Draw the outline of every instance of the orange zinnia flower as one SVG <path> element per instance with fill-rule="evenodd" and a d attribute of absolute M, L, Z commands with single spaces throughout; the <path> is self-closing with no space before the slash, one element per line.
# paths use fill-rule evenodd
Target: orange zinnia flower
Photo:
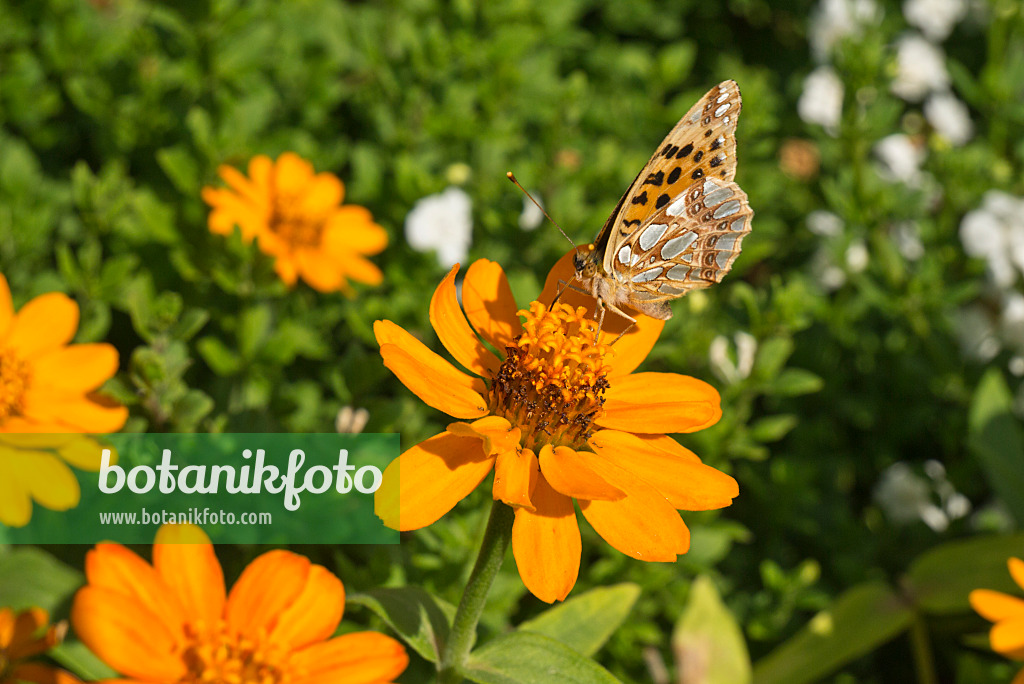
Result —
<path fill-rule="evenodd" d="M 739 491 L 735 479 L 706 465 L 664 433 L 691 432 L 713 425 L 721 416 L 719 395 L 708 383 L 672 373 L 632 373 L 654 345 L 663 323 L 641 315 L 636 328 L 612 346 L 598 339 L 595 322 L 586 318 L 584 307 L 572 308 L 575 293 L 567 293 L 553 309 L 534 301 L 527 310 L 518 311 L 500 265 L 481 259 L 468 268 L 462 290 L 465 316 L 456 301 L 455 266 L 437 288 L 430 304 L 430 320 L 444 346 L 473 376 L 463 373 L 391 321 L 376 321 L 375 331 L 385 365 L 425 403 L 463 421 L 450 424 L 446 431 L 406 451 L 388 467 L 376 496 L 377 513 L 389 527 L 402 530 L 418 529 L 438 520 L 494 470 L 493 497 L 514 507 L 513 552 L 523 583 L 543 601 L 563 600 L 577 581 L 582 541 L 572 501 L 575 497 L 589 523 L 613 547 L 630 556 L 647 561 L 672 561 L 689 549 L 689 531 L 675 509 L 704 510 L 728 506 Z M 559 278 L 568 280 L 572 268 L 570 252 L 552 270 L 542 298 L 550 302 Z M 611 322 L 604 338 L 612 341 L 622 322 Z M 473 328 L 500 353 L 493 354 L 473 332 Z"/>
<path fill-rule="evenodd" d="M 151 565 L 120 544 L 100 544 L 86 556 L 87 585 L 76 594 L 72 609 L 72 623 L 81 640 L 112 668 L 124 675 L 123 684 L 192 684 L 222 682 L 241 684 L 326 684 L 333 681 L 354 684 L 384 684 L 401 674 L 409 662 L 403 646 L 393 639 L 377 632 L 359 632 L 331 638 L 341 621 L 345 600 L 344 586 L 331 572 L 302 556 L 283 550 L 268 551 L 248 565 L 228 595 L 220 564 L 206 535 L 197 527 L 165 525 L 157 533 Z"/>
<path fill-rule="evenodd" d="M 80 684 L 80 680 L 67 672 L 41 663 L 27 662 L 29 658 L 44 653 L 61 642 L 67 624 L 47 627 L 49 620 L 47 612 L 39 608 L 33 608 L 17 613 L 10 608 L 2 608 L 0 612 L 0 684 L 23 682 L 31 682 L 41 684 Z"/>
<path fill-rule="evenodd" d="M 246 242 L 256 238 L 262 251 L 275 258 L 275 270 L 282 280 L 291 287 L 300 276 L 311 286 L 320 292 L 351 291 L 347 279 L 377 286 L 382 280 L 382 272 L 364 256 L 378 254 L 387 246 L 388 238 L 383 228 L 373 222 L 369 210 L 359 206 L 341 204 L 344 193 L 343 183 L 331 173 L 314 174 L 312 165 L 293 153 L 284 153 L 275 162 L 263 155 L 254 157 L 249 164 L 247 177 L 232 167 L 222 165 L 217 171 L 231 188 L 203 188 L 202 197 L 212 208 L 208 221 L 211 232 L 227 236 L 237 224 Z"/>
<path fill-rule="evenodd" d="M 79 306 L 64 294 L 54 292 L 35 297 L 15 313 L 7 280 L 0 274 L 0 523 L 20 527 L 30 522 L 32 499 L 53 510 L 65 510 L 78 504 L 80 493 L 78 483 L 66 463 L 93 470 L 99 469 L 99 451 L 90 448 L 94 443 L 74 433 L 106 433 L 120 430 L 127 418 L 127 409 L 93 393 L 118 369 L 118 352 L 109 343 L 69 345 L 78 327 Z"/>
<path fill-rule="evenodd" d="M 1024 660 L 1024 599 L 988 589 L 976 589 L 970 593 L 969 600 L 973 609 L 986 619 L 995 623 L 990 632 L 990 643 L 993 650 L 1010 659 L 1017 660 Z M 1010 574 L 1018 586 L 1024 589 L 1024 561 L 1017 558 L 1009 558 L 1008 565 Z M 1012 684 L 1024 684 L 1024 668 L 1013 679 Z"/>

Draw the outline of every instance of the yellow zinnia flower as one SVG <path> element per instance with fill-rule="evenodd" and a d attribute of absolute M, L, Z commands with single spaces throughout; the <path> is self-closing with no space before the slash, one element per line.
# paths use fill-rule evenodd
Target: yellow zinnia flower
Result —
<path fill-rule="evenodd" d="M 612 346 L 598 339 L 596 325 L 569 292 L 553 309 L 534 301 L 526 310 L 518 311 L 500 265 L 481 259 L 470 266 L 461 290 L 465 316 L 456 299 L 456 265 L 437 288 L 430 303 L 430 320 L 443 345 L 472 375 L 462 372 L 391 321 L 376 321 L 375 332 L 385 365 L 426 404 L 464 421 L 450 424 L 446 431 L 407 450 L 387 468 L 375 501 L 377 513 L 392 529 L 418 529 L 438 520 L 494 471 L 493 498 L 515 507 L 512 549 L 524 585 L 546 602 L 565 599 L 577 580 L 581 556 L 581 539 L 572 499 L 577 499 L 584 516 L 606 541 L 624 554 L 646 561 L 672 561 L 689 549 L 689 531 L 676 510 L 706 510 L 728 506 L 739 491 L 735 479 L 708 466 L 664 433 L 692 432 L 715 424 L 721 415 L 719 394 L 701 380 L 670 373 L 633 373 L 656 341 L 664 322 L 639 315 L 637 326 Z M 552 269 L 542 298 L 550 302 L 559 279 L 568 280 L 572 270 L 571 251 Z M 604 339 L 613 340 L 622 323 L 609 320 Z M 497 357 L 472 330 L 499 351 Z"/>
<path fill-rule="evenodd" d="M 263 155 L 254 157 L 249 164 L 247 177 L 232 167 L 222 165 L 217 171 L 231 188 L 203 188 L 202 197 L 212 208 L 207 222 L 212 233 L 228 235 L 237 224 L 245 241 L 257 239 L 260 249 L 275 259 L 274 267 L 281 279 L 291 287 L 300 275 L 312 288 L 322 292 L 341 290 L 349 293 L 348 279 L 376 286 L 383 280 L 381 270 L 364 257 L 379 253 L 387 246 L 388 238 L 383 228 L 373 222 L 369 211 L 361 206 L 341 205 L 345 187 L 335 175 L 328 173 L 315 174 L 312 165 L 293 153 L 284 153 L 275 162 Z"/>
<path fill-rule="evenodd" d="M 990 632 L 990 643 L 993 650 L 1010 659 L 1024 661 L 1024 599 L 988 589 L 976 589 L 969 594 L 970 605 L 983 617 L 995 623 Z M 1018 586 L 1024 589 L 1024 561 L 1017 558 L 1009 558 L 1008 565 L 1010 574 Z M 1024 684 L 1024 668 L 1013 679 L 1012 684 Z"/>
<path fill-rule="evenodd" d="M 39 608 L 32 608 L 16 613 L 10 608 L 1 608 L 0 613 L 0 684 L 15 684 L 19 682 L 30 682 L 38 684 L 81 684 L 79 679 L 67 672 L 41 663 L 28 662 L 28 659 L 48 651 L 60 642 L 66 629 L 66 624 L 48 627 L 49 619 L 47 612 Z"/>
<path fill-rule="evenodd" d="M 78 327 L 79 306 L 64 294 L 53 292 L 34 298 L 15 313 L 7 280 L 0 274 L 0 524 L 23 527 L 30 520 L 32 499 L 48 508 L 62 511 L 77 505 L 80 495 L 79 484 L 66 464 L 98 471 L 100 453 L 94 442 L 74 433 L 110 433 L 122 428 L 128 416 L 127 409 L 93 393 L 118 369 L 118 352 L 109 343 L 69 345 Z"/>
<path fill-rule="evenodd" d="M 355 684 L 385 684 L 404 672 L 409 660 L 402 644 L 378 632 L 357 632 L 333 638 L 344 612 L 345 594 L 341 581 L 326 569 L 293 552 L 276 550 L 264 553 L 247 566 L 228 594 L 220 564 L 206 535 L 197 526 L 165 525 L 157 532 L 151 565 L 120 544 L 99 544 L 86 557 L 87 585 L 77 593 L 72 608 L 72 623 L 81 640 L 108 665 L 126 677 L 122 684 L 191 684 L 229 682 L 235 684 L 327 684 L 334 681 Z"/>

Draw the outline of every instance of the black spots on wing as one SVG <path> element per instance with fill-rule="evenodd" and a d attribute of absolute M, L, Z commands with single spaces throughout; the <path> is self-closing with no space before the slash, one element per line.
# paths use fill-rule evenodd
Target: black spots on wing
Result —
<path fill-rule="evenodd" d="M 670 145 L 664 150 L 663 156 L 667 158 L 672 158 L 679 150 L 678 146 Z"/>
<path fill-rule="evenodd" d="M 679 178 L 681 174 L 681 167 L 677 166 L 670 173 L 668 177 L 668 183 L 671 185 L 675 183 Z"/>
<path fill-rule="evenodd" d="M 718 224 L 717 223 L 716 229 L 720 231 L 725 231 L 727 228 L 728 223 L 727 221 L 723 221 Z"/>
<path fill-rule="evenodd" d="M 724 157 L 720 156 L 716 156 L 716 157 L 710 160 L 709 165 L 713 168 L 720 166 L 724 162 Z"/>
<path fill-rule="evenodd" d="M 665 146 L 661 152 L 661 156 L 667 156 L 668 153 L 672 146 L 671 144 Z"/>
<path fill-rule="evenodd" d="M 659 172 L 650 174 L 643 184 L 650 184 L 659 187 L 664 184 L 664 171 L 659 171 Z M 675 181 L 669 180 L 670 183 Z"/>
<path fill-rule="evenodd" d="M 691 175 L 692 180 L 696 180 L 704 176 L 702 169 L 697 168 Z"/>
<path fill-rule="evenodd" d="M 703 150 L 697 152 L 693 159 L 693 163 L 697 163 L 701 161 L 704 155 L 704 154 Z"/>
<path fill-rule="evenodd" d="M 636 196 L 632 200 L 632 204 L 646 205 L 648 198 L 646 191 Z"/>
<path fill-rule="evenodd" d="M 676 156 L 678 159 L 682 159 L 688 156 L 693 150 L 693 145 L 694 144 L 690 143 L 681 148 Z"/>
<path fill-rule="evenodd" d="M 656 203 L 656 209 L 660 209 L 666 205 L 670 200 L 669 194 L 662 194 L 657 198 Z"/>
<path fill-rule="evenodd" d="M 623 227 L 628 228 L 633 225 L 639 226 L 642 222 L 638 219 L 635 219 L 631 220 L 627 220 L 623 222 Z"/>
<path fill-rule="evenodd" d="M 708 116 L 704 118 L 702 122 L 705 126 L 709 125 L 711 121 L 711 118 L 712 117 Z M 706 136 L 711 134 L 709 129 L 705 134 Z"/>
<path fill-rule="evenodd" d="M 704 137 L 709 137 L 712 135 L 712 131 L 711 129 L 707 129 L 704 134 Z"/>
<path fill-rule="evenodd" d="M 717 138 L 717 139 L 713 141 L 710 147 L 710 151 L 714 151 L 720 148 L 722 144 L 722 140 L 721 138 Z"/>
<path fill-rule="evenodd" d="M 726 176 L 726 172 L 724 171 L 723 170 L 720 174 L 720 177 L 724 178 Z"/>

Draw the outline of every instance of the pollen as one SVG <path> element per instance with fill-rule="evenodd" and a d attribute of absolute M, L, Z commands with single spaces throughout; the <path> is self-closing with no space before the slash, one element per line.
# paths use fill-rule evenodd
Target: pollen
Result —
<path fill-rule="evenodd" d="M 278 194 L 274 199 L 274 206 L 268 223 L 269 229 L 294 247 L 316 247 L 320 245 L 325 223 L 322 218 L 309 215 L 299 209 L 298 204 L 299 199 Z"/>
<path fill-rule="evenodd" d="M 528 310 L 519 310 L 518 315 L 525 317 L 522 334 L 506 347 L 506 358 L 491 385 L 489 399 L 491 411 L 522 430 L 524 447 L 535 450 L 544 445 L 579 447 L 586 443 L 593 429 L 593 422 L 602 412 L 612 349 L 599 341 L 596 322 L 585 318 L 586 308 L 557 304 L 551 309 L 534 300 Z"/>
<path fill-rule="evenodd" d="M 182 654 L 188 673 L 180 680 L 180 684 L 212 684 L 219 683 L 242 684 L 286 684 L 288 680 L 285 660 L 288 656 L 271 643 L 269 639 L 254 639 L 250 637 L 231 633 L 223 622 L 214 629 L 205 629 L 202 624 L 186 625 L 186 633 L 189 638 L 189 644 Z"/>
<path fill-rule="evenodd" d="M 0 349 L 0 422 L 13 415 L 20 415 L 24 409 L 25 397 L 30 381 L 30 366 L 16 355 L 12 349 Z"/>

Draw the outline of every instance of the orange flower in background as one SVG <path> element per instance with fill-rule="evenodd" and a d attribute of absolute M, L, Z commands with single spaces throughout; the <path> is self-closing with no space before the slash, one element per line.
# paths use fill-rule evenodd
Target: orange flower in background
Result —
<path fill-rule="evenodd" d="M 27 682 L 42 684 L 81 684 L 79 679 L 67 672 L 41 663 L 27 662 L 30 658 L 44 653 L 62 641 L 66 625 L 48 626 L 49 620 L 47 612 L 39 608 L 32 608 L 16 613 L 10 608 L 1 608 L 0 613 L 0 684 Z"/>
<path fill-rule="evenodd" d="M 334 681 L 352 684 L 385 684 L 401 674 L 409 662 L 402 644 L 378 632 L 358 632 L 332 638 L 344 612 L 345 594 L 341 581 L 326 569 L 297 554 L 282 550 L 268 551 L 249 564 L 228 594 L 221 566 L 206 535 L 198 527 L 165 525 L 157 532 L 151 565 L 120 544 L 99 544 L 86 557 L 87 585 L 76 594 L 72 609 L 72 625 L 83 642 L 108 665 L 125 677 L 123 684 L 190 684 L 226 682 L 237 684 L 327 684 Z"/>
<path fill-rule="evenodd" d="M 436 522 L 494 471 L 493 498 L 516 508 L 511 544 L 520 575 L 531 592 L 546 602 L 564 599 L 575 584 L 580 565 L 581 539 L 572 499 L 577 500 L 585 518 L 608 543 L 625 554 L 647 561 L 673 561 L 689 549 L 689 532 L 676 510 L 710 510 L 730 505 L 739 488 L 733 478 L 708 466 L 664 433 L 692 432 L 715 424 L 721 415 L 719 394 L 708 384 L 690 377 L 668 373 L 632 373 L 655 343 L 664 322 L 646 317 L 612 346 L 600 339 L 584 308 L 570 306 L 580 295 L 568 292 L 552 310 L 537 302 L 518 312 L 502 267 L 485 259 L 471 265 L 462 287 L 463 314 L 455 295 L 456 265 L 436 289 L 430 305 L 430 320 L 443 345 L 472 375 L 464 373 L 389 320 L 375 322 L 375 332 L 385 365 L 426 404 L 464 421 L 450 424 L 446 431 L 407 450 L 387 468 L 375 501 L 376 512 L 390 528 L 414 530 Z M 568 280 L 572 271 L 571 251 L 553 268 L 541 298 L 551 302 L 559 279 Z M 607 317 L 604 339 L 611 342 L 625 323 Z M 500 352 L 493 354 L 473 330 Z"/>
<path fill-rule="evenodd" d="M 1010 659 L 1024 661 L 1024 598 L 1012 596 L 1001 592 L 985 589 L 976 589 L 970 593 L 969 598 L 971 605 L 982 617 L 995 623 L 990 632 L 990 643 L 993 650 Z M 1016 584 L 1024 591 L 1024 561 L 1017 558 L 1009 558 L 1008 563 L 1009 571 Z M 1013 679 L 1012 684 L 1024 684 L 1024 668 Z"/>
<path fill-rule="evenodd" d="M 66 510 L 78 504 L 80 493 L 78 483 L 67 464 L 98 471 L 100 458 L 94 442 L 75 433 L 106 433 L 120 431 L 129 415 L 127 409 L 93 392 L 118 370 L 118 352 L 110 344 L 69 344 L 78 327 L 79 313 L 78 305 L 64 294 L 54 292 L 35 297 L 15 313 L 7 280 L 0 274 L 0 524 L 23 527 L 30 520 L 33 500 L 53 510 Z"/>
<path fill-rule="evenodd" d="M 284 153 L 275 161 L 263 155 L 254 157 L 249 164 L 247 177 L 230 166 L 221 166 L 217 171 L 230 188 L 203 187 L 202 197 L 212 208 L 208 221 L 211 232 L 228 236 L 237 224 L 246 243 L 256 237 L 261 251 L 273 257 L 275 270 L 282 280 L 291 287 L 300 275 L 310 286 L 321 292 L 350 291 L 349 279 L 372 285 L 380 284 L 383 273 L 366 256 L 378 254 L 387 246 L 388 238 L 383 228 L 373 222 L 369 210 L 359 206 L 341 204 L 345 187 L 335 175 L 328 173 L 315 174 L 312 165 L 293 153 Z"/>

